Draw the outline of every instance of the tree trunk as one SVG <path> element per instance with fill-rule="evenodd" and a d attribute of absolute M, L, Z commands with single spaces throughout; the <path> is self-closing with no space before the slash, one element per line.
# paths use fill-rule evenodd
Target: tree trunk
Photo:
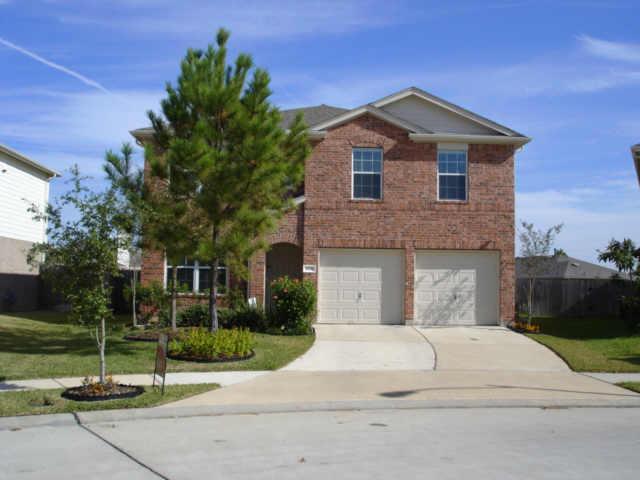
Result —
<path fill-rule="evenodd" d="M 211 282 L 210 291 L 209 304 L 210 328 L 211 332 L 217 331 L 218 327 L 217 295 L 218 289 L 217 285 L 219 261 L 216 257 L 213 261 L 210 266 L 211 270 Z"/>
<path fill-rule="evenodd" d="M 171 301 L 171 328 L 173 332 L 177 331 L 177 268 L 176 266 L 177 262 L 171 262 L 174 264 L 172 270 L 172 278 Z"/>
<path fill-rule="evenodd" d="M 106 318 L 102 317 L 100 326 L 99 337 L 99 341 L 100 367 L 100 383 L 104 385 L 106 378 L 106 360 L 105 356 L 106 334 L 106 324 L 105 319 Z"/>
<path fill-rule="evenodd" d="M 136 274 L 137 276 L 137 272 L 134 268 L 134 270 L 132 270 L 132 317 L 133 327 L 137 329 L 137 322 L 136 301 L 136 285 L 137 281 Z"/>
<path fill-rule="evenodd" d="M 529 278 L 528 301 L 528 325 L 530 326 L 532 321 L 533 305 L 534 289 L 534 285 L 535 279 L 532 277 Z"/>

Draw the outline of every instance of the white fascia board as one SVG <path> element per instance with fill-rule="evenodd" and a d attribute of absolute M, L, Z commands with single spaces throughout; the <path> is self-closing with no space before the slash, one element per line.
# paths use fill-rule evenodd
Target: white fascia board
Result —
<path fill-rule="evenodd" d="M 364 105 L 364 106 L 356 108 L 319 124 L 312 126 L 313 131 L 320 131 L 343 124 L 360 116 L 365 114 L 369 114 L 380 119 L 410 132 L 425 132 L 425 129 L 412 124 L 378 108 L 372 105 Z"/>
<path fill-rule="evenodd" d="M 519 137 L 513 136 L 473 135 L 457 134 L 419 134 L 409 134 L 409 138 L 416 143 L 455 143 L 478 144 L 501 144 L 514 145 L 520 147 L 530 142 L 531 138 L 520 136 Z"/>
<path fill-rule="evenodd" d="M 10 148 L 4 145 L 0 144 L 0 151 L 12 159 L 27 165 L 40 172 L 45 174 L 48 179 L 55 177 L 60 177 L 61 175 L 57 172 L 48 168 Z"/>
<path fill-rule="evenodd" d="M 411 87 L 373 102 L 372 105 L 379 108 L 412 95 L 452 112 L 486 127 L 508 136 L 522 136 L 521 134 L 511 129 L 463 108 L 415 87 Z"/>

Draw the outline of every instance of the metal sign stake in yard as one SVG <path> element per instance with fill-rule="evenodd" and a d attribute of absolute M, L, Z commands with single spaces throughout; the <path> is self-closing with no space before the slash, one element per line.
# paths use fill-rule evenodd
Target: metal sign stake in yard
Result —
<path fill-rule="evenodd" d="M 159 387 L 161 378 L 161 394 L 164 395 L 164 390 L 166 374 L 167 360 L 168 334 L 163 333 L 159 335 L 156 351 L 155 367 L 153 377 L 153 382 L 152 387 L 156 388 L 156 382 L 158 382 Z"/>

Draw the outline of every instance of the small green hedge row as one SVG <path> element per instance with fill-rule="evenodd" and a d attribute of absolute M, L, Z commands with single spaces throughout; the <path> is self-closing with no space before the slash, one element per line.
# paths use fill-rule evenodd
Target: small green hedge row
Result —
<path fill-rule="evenodd" d="M 254 336 L 248 329 L 220 329 L 212 333 L 203 328 L 193 328 L 173 339 L 169 344 L 169 356 L 208 360 L 212 360 L 230 358 L 240 358 L 249 356 L 252 352 L 254 345 Z"/>

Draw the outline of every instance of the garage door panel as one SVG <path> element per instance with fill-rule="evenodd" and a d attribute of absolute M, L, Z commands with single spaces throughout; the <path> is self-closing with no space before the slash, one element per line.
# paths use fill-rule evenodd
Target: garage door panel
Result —
<path fill-rule="evenodd" d="M 320 254 L 319 279 L 318 321 L 330 323 L 402 323 L 402 312 L 404 293 L 404 257 L 399 250 L 332 249 L 321 249 Z M 338 313 L 334 313 L 334 308 Z"/>
<path fill-rule="evenodd" d="M 416 322 L 424 324 L 443 325 L 496 324 L 498 320 L 498 256 L 496 252 L 476 251 L 423 251 L 416 253 L 415 290 L 415 304 Z"/>

